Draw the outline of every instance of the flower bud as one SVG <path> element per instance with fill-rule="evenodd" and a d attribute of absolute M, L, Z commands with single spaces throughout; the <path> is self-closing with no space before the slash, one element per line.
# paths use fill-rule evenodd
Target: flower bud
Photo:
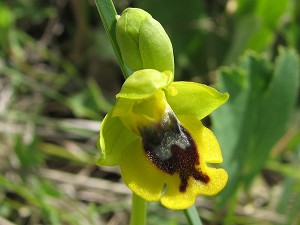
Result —
<path fill-rule="evenodd" d="M 162 72 L 168 70 L 174 72 L 174 64 L 172 44 L 168 36 L 160 23 L 153 19 L 150 14 L 141 9 L 135 8 L 127 8 L 118 19 L 116 26 L 116 36 L 121 52 L 123 59 L 130 69 L 134 71 L 145 69 L 154 69 Z"/>

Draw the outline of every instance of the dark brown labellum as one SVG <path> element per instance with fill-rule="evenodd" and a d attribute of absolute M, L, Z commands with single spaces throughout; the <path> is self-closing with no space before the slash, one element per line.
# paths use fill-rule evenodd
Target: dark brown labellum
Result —
<path fill-rule="evenodd" d="M 186 129 L 182 127 L 172 111 L 166 113 L 162 121 L 159 123 L 144 127 L 139 129 L 142 139 L 144 150 L 147 156 L 155 166 L 167 173 L 170 174 L 178 173 L 181 179 L 181 183 L 179 188 L 180 192 L 185 192 L 187 188 L 189 177 L 192 177 L 205 183 L 208 183 L 210 179 L 208 175 L 196 168 L 199 163 L 199 156 L 197 151 L 197 147 L 194 140 Z"/>

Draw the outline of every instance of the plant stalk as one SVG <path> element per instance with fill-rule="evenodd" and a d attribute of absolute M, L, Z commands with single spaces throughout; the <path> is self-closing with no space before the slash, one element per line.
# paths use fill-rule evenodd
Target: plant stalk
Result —
<path fill-rule="evenodd" d="M 197 209 L 196 208 L 194 204 L 192 207 L 191 205 L 191 207 L 184 210 L 185 215 L 190 225 L 202 225 L 202 222 L 199 216 Z"/>
<path fill-rule="evenodd" d="M 143 199 L 136 195 L 137 194 L 132 193 L 132 208 L 131 212 L 130 225 L 146 225 L 146 220 L 147 206 L 147 202 Z"/>

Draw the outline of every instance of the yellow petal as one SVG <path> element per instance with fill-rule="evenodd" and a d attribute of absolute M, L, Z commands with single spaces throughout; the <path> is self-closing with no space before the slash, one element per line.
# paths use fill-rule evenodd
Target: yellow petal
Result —
<path fill-rule="evenodd" d="M 196 143 L 198 147 L 198 153 L 200 157 L 201 163 L 203 159 L 204 161 L 202 162 L 211 163 L 219 163 L 223 162 L 223 159 L 221 150 L 218 142 L 215 136 L 212 131 L 204 126 L 196 117 L 192 116 L 188 116 L 184 115 L 186 116 L 178 116 L 179 119 L 182 125 L 190 132 Z"/>
<path fill-rule="evenodd" d="M 181 181 L 181 180 L 178 174 L 174 174 L 173 176 L 168 176 L 165 181 L 166 181 L 166 190 L 164 194 L 161 199 L 161 204 L 168 208 L 177 210 L 181 209 L 185 209 L 193 205 L 197 196 L 197 187 L 193 185 L 190 185 L 191 180 L 193 182 L 195 181 L 191 178 L 190 177 L 188 187 L 185 192 L 181 192 L 180 193 L 179 188 Z"/>
<path fill-rule="evenodd" d="M 228 174 L 224 169 L 218 168 L 208 167 L 206 163 L 219 163 L 223 161 L 222 156 L 220 148 L 218 143 L 212 131 L 202 125 L 202 124 L 197 118 L 190 116 L 179 116 L 178 118 L 183 126 L 191 135 L 196 143 L 199 156 L 200 165 L 196 168 L 205 174 L 209 177 L 209 181 L 207 183 L 196 180 L 193 176 L 189 177 L 188 183 L 186 191 L 182 192 L 180 191 L 179 187 L 181 183 L 181 180 L 178 174 L 171 176 L 167 176 L 165 181 L 167 185 L 165 193 L 161 199 L 161 202 L 165 207 L 173 209 L 184 209 L 189 207 L 193 205 L 198 194 L 208 195 L 215 195 L 223 189 L 227 182 L 228 178 Z"/>
<path fill-rule="evenodd" d="M 193 205 L 198 194 L 209 195 L 214 195 L 221 191 L 227 183 L 228 177 L 227 172 L 223 169 L 208 167 L 207 163 L 218 163 L 222 162 L 222 154 L 218 143 L 212 131 L 202 125 L 202 124 L 196 117 L 190 116 L 179 116 L 178 118 L 182 126 L 190 133 L 196 144 L 199 157 L 200 165 L 196 167 L 198 171 L 204 173 L 209 177 L 208 183 L 197 180 L 192 176 L 189 177 L 187 187 L 184 192 L 180 191 L 181 180 L 178 174 L 170 175 L 165 177 L 166 186 L 166 190 L 160 201 L 165 207 L 173 209 L 184 209 Z"/>
<path fill-rule="evenodd" d="M 183 126 L 189 131 L 196 143 L 200 162 L 198 169 L 207 174 L 210 179 L 208 183 L 199 182 L 199 181 L 192 182 L 188 183 L 193 186 L 196 185 L 192 189 L 197 188 L 197 194 L 211 195 L 215 195 L 223 189 L 227 182 L 228 178 L 228 174 L 224 169 L 218 168 L 208 167 L 207 163 L 221 163 L 223 160 L 221 150 L 217 140 L 212 131 L 205 127 L 197 118 L 190 116 L 180 116 L 179 119 Z"/>
<path fill-rule="evenodd" d="M 213 168 L 207 167 L 207 169 L 205 170 L 207 174 L 210 178 L 210 180 L 207 184 L 199 182 L 194 182 L 192 186 L 194 186 L 193 189 L 195 188 L 197 193 L 198 194 L 209 195 L 209 196 L 218 194 L 225 186 L 227 182 L 228 178 L 228 174 L 227 173 L 224 169 L 218 168 Z"/>
<path fill-rule="evenodd" d="M 154 166 L 151 162 L 146 156 L 144 151 L 142 147 L 142 143 L 140 139 L 139 139 L 129 145 L 124 151 L 122 157 L 120 161 L 120 165 L 122 177 L 127 186 L 136 194 L 144 199 L 148 201 L 157 201 L 160 199 L 164 184 L 165 174 L 160 170 Z"/>
<path fill-rule="evenodd" d="M 197 195 L 201 194 L 210 196 L 216 194 L 222 190 L 227 182 L 228 176 L 225 170 L 213 168 L 210 168 L 206 171 L 211 180 L 206 184 L 196 180 L 194 178 L 190 178 L 188 184 L 188 189 L 184 192 L 179 192 L 180 179 L 177 173 L 170 178 L 166 180 L 167 184 L 166 190 L 165 194 L 161 197 L 161 202 L 165 207 L 176 210 L 185 209 L 191 207 L 194 203 L 196 199 Z"/>
<path fill-rule="evenodd" d="M 215 136 L 211 130 L 205 127 L 203 127 L 202 139 L 204 150 L 202 151 L 205 156 L 205 162 L 210 163 L 221 163 L 223 162 L 222 153 L 218 142 Z"/>

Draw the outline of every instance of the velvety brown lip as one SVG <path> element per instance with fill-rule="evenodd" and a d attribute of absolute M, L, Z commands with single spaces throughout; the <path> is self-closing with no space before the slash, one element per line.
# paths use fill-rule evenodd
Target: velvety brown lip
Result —
<path fill-rule="evenodd" d="M 181 180 L 181 183 L 179 187 L 180 192 L 186 192 L 188 185 L 188 181 L 190 177 L 205 183 L 208 183 L 210 179 L 208 175 L 199 170 L 199 157 L 196 144 L 192 137 L 186 129 L 182 127 L 173 113 L 174 112 L 168 112 L 160 123 L 143 127 L 139 129 L 142 139 L 144 150 L 147 156 L 155 166 L 167 173 L 170 174 L 178 173 Z"/>

